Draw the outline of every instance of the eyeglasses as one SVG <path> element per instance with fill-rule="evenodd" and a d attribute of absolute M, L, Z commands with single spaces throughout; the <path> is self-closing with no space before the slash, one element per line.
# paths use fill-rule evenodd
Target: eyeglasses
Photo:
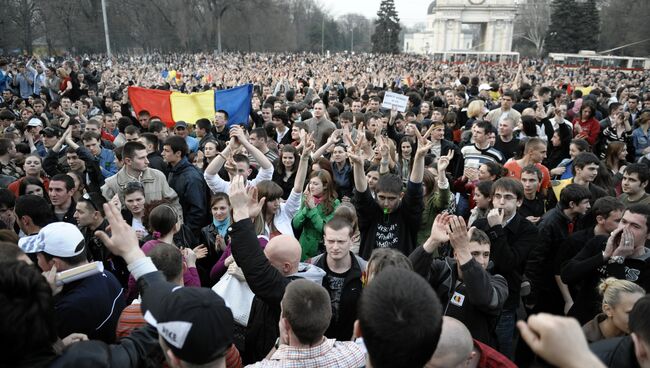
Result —
<path fill-rule="evenodd" d="M 510 201 L 515 200 L 518 198 L 514 195 L 510 194 L 505 194 L 495 193 L 494 195 L 494 199 L 498 200 L 505 199 L 506 201 Z"/>

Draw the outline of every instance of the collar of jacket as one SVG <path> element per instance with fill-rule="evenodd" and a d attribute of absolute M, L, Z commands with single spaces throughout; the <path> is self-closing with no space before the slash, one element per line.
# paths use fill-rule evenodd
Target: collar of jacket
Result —
<path fill-rule="evenodd" d="M 116 179 L 119 187 L 123 189 L 130 182 L 134 181 L 133 178 L 126 173 L 126 166 L 116 173 Z M 155 181 L 155 178 L 152 173 L 151 168 L 147 168 L 142 174 L 140 180 L 141 183 L 150 183 Z"/>

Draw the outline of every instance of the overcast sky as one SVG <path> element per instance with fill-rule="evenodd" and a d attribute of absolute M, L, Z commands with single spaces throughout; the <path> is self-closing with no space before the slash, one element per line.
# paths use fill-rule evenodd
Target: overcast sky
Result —
<path fill-rule="evenodd" d="M 337 17 L 349 13 L 358 13 L 370 18 L 376 17 L 381 0 L 320 0 L 320 3 L 328 10 L 332 16 Z M 425 22 L 427 9 L 432 0 L 393 0 L 401 22 L 408 26 L 412 26 L 416 23 Z"/>

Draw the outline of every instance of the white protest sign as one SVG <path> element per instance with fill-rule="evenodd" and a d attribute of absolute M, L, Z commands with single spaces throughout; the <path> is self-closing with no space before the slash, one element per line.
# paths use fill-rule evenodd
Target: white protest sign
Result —
<path fill-rule="evenodd" d="M 394 108 L 398 111 L 402 113 L 406 111 L 408 100 L 408 96 L 403 95 L 392 92 L 385 92 L 384 99 L 382 103 L 382 108 L 390 109 Z"/>

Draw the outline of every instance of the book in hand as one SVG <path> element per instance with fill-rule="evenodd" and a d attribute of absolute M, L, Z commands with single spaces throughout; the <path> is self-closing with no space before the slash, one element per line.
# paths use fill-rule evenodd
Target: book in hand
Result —
<path fill-rule="evenodd" d="M 98 262 L 93 262 L 77 267 L 57 273 L 56 280 L 56 285 L 60 286 L 97 274 L 104 272 L 104 266 L 102 262 L 96 261 Z"/>

